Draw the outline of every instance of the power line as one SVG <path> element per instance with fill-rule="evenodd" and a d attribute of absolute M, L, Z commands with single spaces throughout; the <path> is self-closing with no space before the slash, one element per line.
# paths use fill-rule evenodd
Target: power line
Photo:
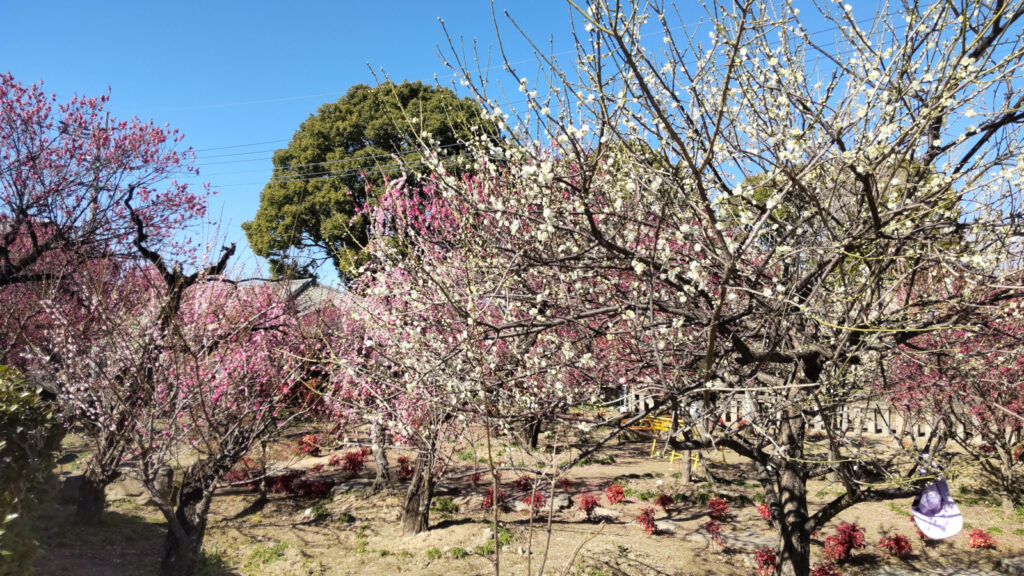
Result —
<path fill-rule="evenodd" d="M 199 152 L 213 151 L 246 147 L 290 141 L 290 139 L 278 139 L 276 140 L 271 140 L 251 143 L 231 145 L 200 149 L 193 150 L 198 153 Z"/>

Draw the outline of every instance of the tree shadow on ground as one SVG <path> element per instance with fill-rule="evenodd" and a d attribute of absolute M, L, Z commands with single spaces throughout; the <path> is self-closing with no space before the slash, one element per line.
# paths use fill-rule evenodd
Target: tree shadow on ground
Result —
<path fill-rule="evenodd" d="M 85 526 L 74 523 L 74 506 L 62 505 L 50 501 L 43 508 L 37 530 L 40 547 L 34 566 L 36 573 L 55 576 L 108 576 L 114 574 L 129 574 L 143 576 L 158 576 L 163 543 L 166 535 L 166 524 L 163 519 L 106 510 L 96 526 Z M 207 554 L 202 558 L 199 574 L 205 576 L 238 576 L 219 554 Z"/>

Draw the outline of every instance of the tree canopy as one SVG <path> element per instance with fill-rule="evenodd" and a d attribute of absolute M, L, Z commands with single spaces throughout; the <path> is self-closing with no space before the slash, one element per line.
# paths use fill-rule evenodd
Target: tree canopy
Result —
<path fill-rule="evenodd" d="M 342 277 L 353 277 L 364 260 L 367 237 L 366 204 L 374 198 L 380 183 L 404 173 L 414 179 L 421 162 L 418 152 L 424 144 L 443 151 L 448 158 L 457 157 L 475 133 L 494 134 L 497 129 L 481 118 L 479 106 L 470 99 L 460 99 L 450 89 L 414 82 L 384 83 L 374 87 L 355 85 L 337 102 L 325 104 L 301 125 L 286 148 L 274 153 L 274 174 L 261 192 L 260 206 L 254 220 L 242 224 L 254 252 L 270 260 L 272 273 L 278 276 L 310 274 L 322 261 L 331 260 Z"/>

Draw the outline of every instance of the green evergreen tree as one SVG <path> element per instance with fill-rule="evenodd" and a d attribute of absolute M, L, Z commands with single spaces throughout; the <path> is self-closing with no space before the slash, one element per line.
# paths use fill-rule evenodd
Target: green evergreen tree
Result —
<path fill-rule="evenodd" d="M 277 151 L 273 157 L 274 174 L 261 193 L 259 210 L 253 220 L 242 224 L 254 253 L 270 260 L 272 273 L 279 277 L 309 276 L 322 261 L 331 260 L 342 278 L 353 278 L 366 259 L 363 249 L 367 241 L 368 223 L 362 208 L 380 192 L 385 179 L 405 173 L 414 178 L 422 167 L 420 152 L 424 143 L 440 149 L 445 156 L 457 158 L 468 141 L 477 136 L 496 136 L 494 124 L 481 118 L 480 107 L 470 99 L 460 99 L 450 89 L 413 82 L 399 84 L 385 83 L 375 87 L 355 85 L 337 102 L 325 104 L 298 128 L 287 148 Z"/>

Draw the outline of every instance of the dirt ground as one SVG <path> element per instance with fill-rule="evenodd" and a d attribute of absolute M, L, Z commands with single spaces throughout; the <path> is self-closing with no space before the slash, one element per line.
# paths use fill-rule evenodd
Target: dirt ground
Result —
<path fill-rule="evenodd" d="M 501 551 L 502 574 L 540 574 L 566 574 L 580 576 L 629 575 L 745 575 L 754 573 L 752 549 L 740 541 L 771 540 L 773 532 L 755 509 L 760 492 L 749 467 L 731 453 L 707 455 L 715 486 L 703 480 L 683 485 L 679 476 L 681 461 L 650 455 L 651 441 L 638 440 L 610 447 L 597 462 L 571 470 L 568 494 L 574 505 L 553 514 L 549 532 L 547 514 L 535 518 L 532 528 L 528 511 L 502 513 L 499 519 L 511 538 Z M 490 512 L 480 508 L 486 486 L 472 486 L 466 472 L 472 464 L 464 462 L 441 482 L 435 504 L 428 533 L 405 537 L 398 522 L 400 495 L 374 496 L 366 489 L 373 472 L 370 458 L 367 469 L 353 482 L 345 472 L 330 472 L 345 483 L 335 496 L 319 501 L 274 493 L 261 505 L 255 493 L 233 488 L 222 490 L 215 499 L 206 538 L 201 573 L 210 576 L 243 575 L 294 575 L 413 574 L 443 576 L 493 573 L 492 559 L 475 549 L 487 543 Z M 865 528 L 867 544 L 842 569 L 846 575 L 864 575 L 884 566 L 902 566 L 911 570 L 935 566 L 993 568 L 1002 557 L 1024 555 L 1024 515 L 1002 511 L 996 503 L 969 490 L 973 481 L 968 473 L 952 484 L 965 519 L 966 531 L 945 541 L 924 543 L 917 537 L 909 514 L 911 499 L 858 505 L 845 512 L 814 540 L 813 563 L 821 559 L 822 543 L 840 521 L 854 522 Z M 44 575 L 90 576 L 155 574 L 166 524 L 156 509 L 129 498 L 110 502 L 100 526 L 85 529 L 72 524 L 73 508 L 54 501 L 48 506 L 36 573 Z M 698 527 L 708 520 L 706 499 L 717 494 L 730 500 L 731 518 L 722 524 L 728 543 L 724 549 L 708 542 Z M 601 518 L 589 522 L 576 505 L 583 493 L 598 494 L 615 479 L 626 489 L 626 500 L 612 506 L 600 497 Z M 649 537 L 634 520 L 642 507 L 653 505 L 642 500 L 660 492 L 674 497 L 675 503 L 655 514 L 660 530 Z M 897 532 L 910 537 L 914 553 L 907 559 L 886 558 L 876 544 L 882 535 Z M 998 542 L 996 550 L 969 550 L 966 529 L 987 529 Z M 817 481 L 810 486 L 812 510 L 841 492 L 838 484 Z M 289 462 L 290 467 L 305 468 L 328 461 L 329 455 Z M 512 473 L 504 473 L 503 489 L 513 495 Z"/>

